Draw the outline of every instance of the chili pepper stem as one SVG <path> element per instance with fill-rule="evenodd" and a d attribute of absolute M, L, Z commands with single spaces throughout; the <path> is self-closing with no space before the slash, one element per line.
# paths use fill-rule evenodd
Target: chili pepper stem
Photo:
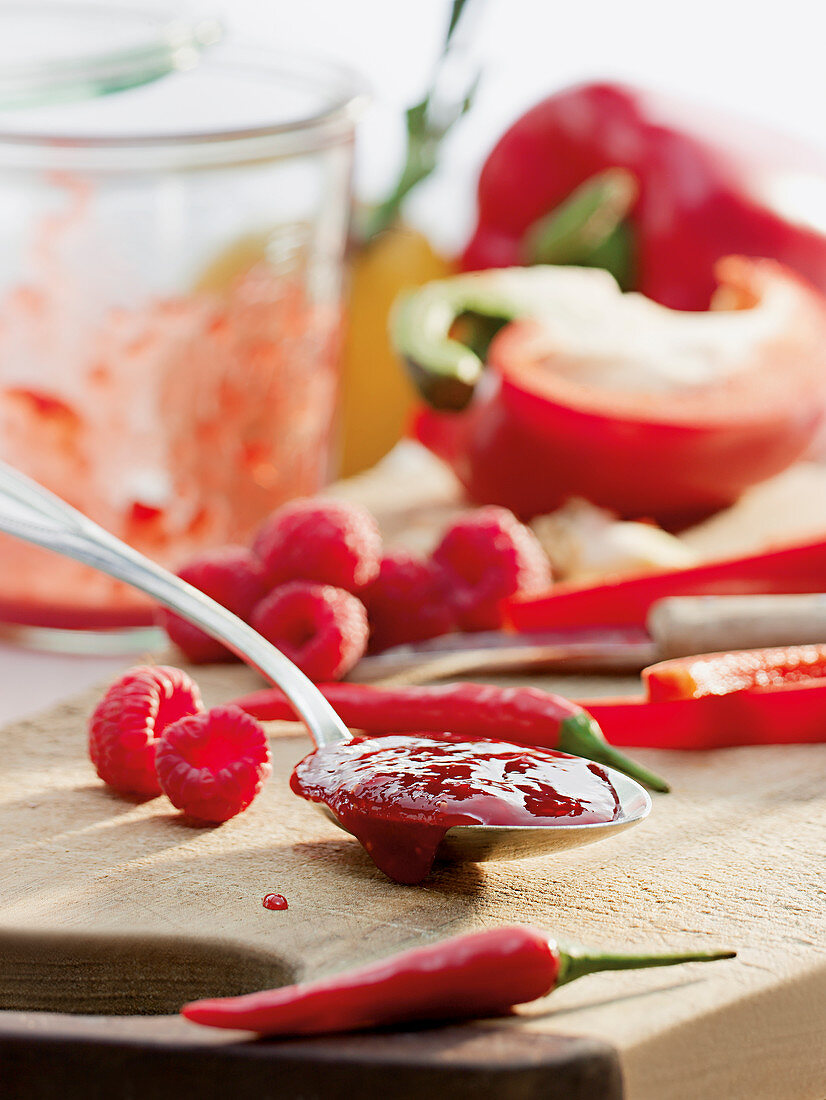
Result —
<path fill-rule="evenodd" d="M 560 965 L 558 977 L 554 988 L 586 975 L 602 971 L 614 970 L 637 969 L 675 965 L 688 962 L 712 961 L 736 957 L 736 952 L 730 951 L 651 955 L 593 953 L 583 949 L 571 948 L 565 951 L 559 950 Z"/>
<path fill-rule="evenodd" d="M 655 791 L 663 793 L 669 792 L 670 787 L 666 781 L 651 771 L 631 760 L 608 743 L 605 739 L 597 723 L 586 712 L 567 717 L 560 723 L 558 747 L 561 751 L 582 756 L 616 769 Z"/>

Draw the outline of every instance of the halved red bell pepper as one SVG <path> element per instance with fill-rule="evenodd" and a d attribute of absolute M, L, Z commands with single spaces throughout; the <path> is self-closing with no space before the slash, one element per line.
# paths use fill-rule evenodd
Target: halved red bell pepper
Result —
<path fill-rule="evenodd" d="M 735 595 L 783 593 L 812 593 L 826 590 L 826 539 L 818 539 L 760 553 L 717 561 L 687 568 L 606 580 L 597 584 L 557 584 L 541 597 L 508 600 L 505 609 L 505 622 L 518 632 L 586 626 L 643 626 L 653 603 L 672 596 Z"/>
<path fill-rule="evenodd" d="M 659 663 L 643 671 L 644 696 L 580 701 L 603 730 L 609 742 L 625 746 L 669 748 L 682 750 L 723 748 L 746 745 L 812 743 L 826 742 L 826 646 L 801 646 L 706 655 Z"/>
<path fill-rule="evenodd" d="M 804 222 L 800 208 L 790 209 L 794 188 L 815 183 L 826 190 L 826 158 L 822 153 L 752 122 L 624 86 L 600 83 L 567 88 L 543 100 L 516 121 L 501 138 L 483 165 L 478 187 L 478 223 L 461 262 L 466 270 L 509 266 L 531 262 L 571 262 L 602 266 L 626 276 L 625 284 L 674 309 L 706 310 L 714 287 L 714 266 L 721 257 L 732 253 L 777 259 L 826 292 L 826 233 Z M 606 170 L 613 170 L 609 183 L 626 174 L 625 187 L 606 186 Z"/>
<path fill-rule="evenodd" d="M 623 295 L 605 273 L 548 267 L 481 272 L 432 283 L 400 300 L 394 323 L 395 343 L 430 408 L 420 411 L 413 424 L 414 436 L 453 468 L 473 501 L 505 505 L 524 518 L 552 510 L 578 495 L 627 517 L 650 517 L 668 525 L 685 522 L 730 504 L 749 486 L 780 472 L 803 454 L 823 420 L 826 396 L 826 300 L 789 272 L 772 263 L 731 257 L 719 264 L 718 310 L 703 314 L 670 312 L 636 295 Z M 488 346 L 486 361 L 449 333 L 467 316 L 504 325 Z"/>

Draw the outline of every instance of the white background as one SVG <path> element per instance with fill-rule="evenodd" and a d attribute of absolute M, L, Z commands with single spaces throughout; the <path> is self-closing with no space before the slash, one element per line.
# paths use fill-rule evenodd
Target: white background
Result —
<path fill-rule="evenodd" d="M 447 146 L 441 173 L 412 203 L 411 218 L 452 246 L 459 246 L 473 216 L 473 179 L 487 148 L 520 111 L 555 89 L 582 80 L 609 77 L 663 89 L 697 101 L 743 112 L 826 146 L 826 1 L 792 0 L 762 4 L 757 0 L 504 0 L 469 0 L 461 41 L 472 63 L 481 65 L 484 76 L 475 110 Z M 421 96 L 438 50 L 450 8 L 449 0 L 233 0 L 224 7 L 230 31 L 239 38 L 325 54 L 356 67 L 371 84 L 375 104 L 362 125 L 358 180 L 360 191 L 370 197 L 389 181 L 401 155 L 401 115 L 404 107 Z"/>
<path fill-rule="evenodd" d="M 521 110 L 558 87 L 590 78 L 615 78 L 664 89 L 702 102 L 742 112 L 826 146 L 826 0 L 789 0 L 760 6 L 757 0 L 590 0 L 472 0 L 462 39 L 470 64 L 482 67 L 483 77 L 476 108 L 447 145 L 441 170 L 413 201 L 407 215 L 449 248 L 460 246 L 473 218 L 473 182 L 480 163 L 496 137 Z M 450 6 L 449 0 L 225 0 L 226 21 L 234 37 L 254 43 L 323 54 L 345 62 L 361 72 L 373 89 L 374 103 L 363 122 L 360 135 L 358 183 L 362 197 L 375 197 L 391 180 L 402 153 L 402 109 L 421 96 L 440 46 Z M 0 721 L 30 712 L 111 674 L 125 659 L 57 658 L 0 645 Z"/>

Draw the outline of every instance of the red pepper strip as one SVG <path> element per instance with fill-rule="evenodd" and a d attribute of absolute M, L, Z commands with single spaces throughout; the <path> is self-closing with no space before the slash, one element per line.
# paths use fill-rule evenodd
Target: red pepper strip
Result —
<path fill-rule="evenodd" d="M 745 690 L 769 690 L 794 684 L 815 683 L 826 685 L 826 645 L 807 645 L 709 654 L 660 662 L 644 670 L 642 676 L 648 700 L 659 702 L 674 699 L 695 699 L 711 695 L 719 696 Z"/>
<path fill-rule="evenodd" d="M 529 927 L 511 926 L 455 937 L 437 944 L 400 953 L 382 961 L 323 980 L 235 997 L 197 1001 L 183 1006 L 182 1015 L 194 1022 L 219 1028 L 240 1029 L 271 1035 L 301 1035 L 353 1031 L 417 1020 L 434 1021 L 503 1015 L 513 1006 L 545 996 L 557 986 L 588 973 L 613 969 L 631 969 L 734 957 L 734 952 L 650 956 L 589 954 L 575 950 L 564 952 L 545 934 Z"/>
<path fill-rule="evenodd" d="M 610 580 L 594 585 L 556 585 L 543 596 L 508 601 L 505 606 L 505 621 L 518 631 L 530 631 L 568 627 L 596 626 L 643 625 L 650 607 L 657 601 L 670 596 L 727 595 L 766 593 L 806 593 L 826 590 L 826 540 L 821 539 L 764 553 L 723 560 L 688 568 Z"/>
<path fill-rule="evenodd" d="M 581 701 L 598 723 L 612 743 L 624 746 L 664 748 L 678 750 L 705 750 L 752 745 L 826 743 L 826 683 L 806 682 L 768 690 L 738 691 L 728 694 L 653 702 L 644 697 L 608 698 Z"/>
<path fill-rule="evenodd" d="M 391 688 L 345 683 L 316 685 L 348 727 L 372 734 L 446 732 L 469 738 L 488 738 L 553 749 L 584 757 L 620 770 L 657 791 L 668 791 L 669 787 L 662 779 L 619 753 L 608 744 L 597 726 L 581 707 L 560 696 L 529 687 L 507 688 L 471 683 Z M 234 704 L 260 720 L 295 720 L 296 714 L 290 701 L 277 689 L 265 689 L 235 700 Z"/>
<path fill-rule="evenodd" d="M 826 741 L 826 644 L 710 654 L 661 662 L 644 670 L 642 676 L 647 697 L 616 699 L 598 699 L 582 703 L 616 744 L 679 749 L 708 749 L 758 744 L 817 743 Z"/>

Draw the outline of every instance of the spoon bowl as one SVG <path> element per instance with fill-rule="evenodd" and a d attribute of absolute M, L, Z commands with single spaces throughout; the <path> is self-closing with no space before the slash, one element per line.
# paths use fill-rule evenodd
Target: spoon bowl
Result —
<path fill-rule="evenodd" d="M 209 597 L 140 554 L 31 479 L 6 464 L 0 462 L 0 531 L 81 562 L 144 592 L 210 634 L 285 693 L 305 723 L 317 747 L 352 740 L 352 735 L 318 689 L 291 661 L 252 628 Z M 466 825 L 449 828 L 438 854 L 465 861 L 526 858 L 590 843 L 613 834 L 643 819 L 651 809 L 651 799 L 638 783 L 612 769 L 606 769 L 620 800 L 620 813 L 613 822 L 550 826 L 508 826 Z M 336 821 L 323 804 L 314 804 Z"/>
<path fill-rule="evenodd" d="M 506 861 L 554 854 L 609 838 L 645 819 L 651 811 L 652 801 L 649 793 L 635 781 L 614 769 L 601 765 L 617 793 L 620 804 L 618 814 L 613 821 L 545 826 L 460 825 L 449 828 L 438 849 L 437 860 L 449 862 L 482 862 L 494 860 Z M 325 817 L 345 832 L 350 833 L 326 804 L 314 801 L 313 806 Z"/>

